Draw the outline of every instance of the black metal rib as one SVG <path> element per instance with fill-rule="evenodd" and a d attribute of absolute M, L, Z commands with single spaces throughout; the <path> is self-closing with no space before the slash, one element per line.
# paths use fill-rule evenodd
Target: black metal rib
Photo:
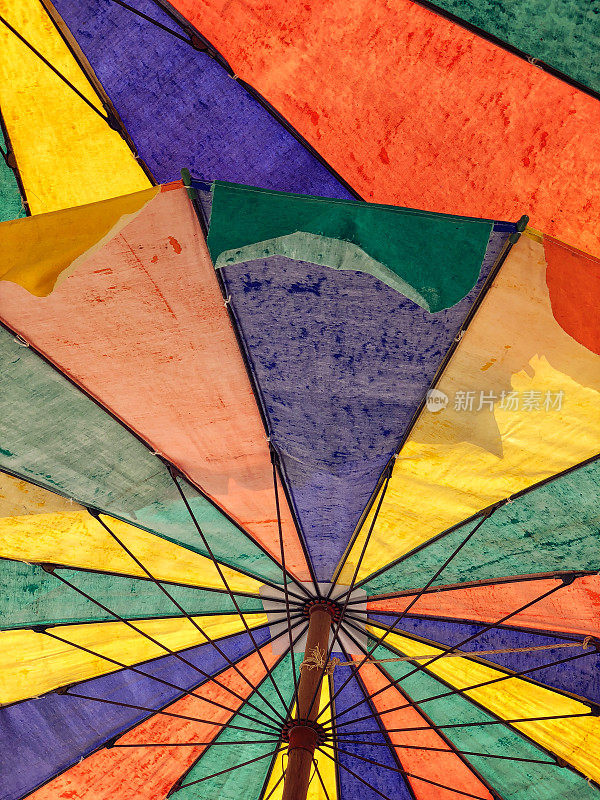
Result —
<path fill-rule="evenodd" d="M 275 682 L 262 653 L 257 645 L 251 630 L 246 621 L 233 592 L 231 590 L 219 563 L 215 557 L 182 488 L 177 479 L 177 475 L 172 467 L 169 471 L 174 482 L 190 516 L 211 558 L 245 628 L 270 679 L 281 702 L 284 709 L 286 708 L 286 704 L 280 691 Z M 270 703 L 267 703 L 283 722 L 285 718 L 278 712 L 274 708 Z"/>
<path fill-rule="evenodd" d="M 71 588 L 106 612 L 110 614 L 119 622 L 124 624 L 166 652 L 191 668 L 196 672 L 204 677 L 210 677 L 208 674 L 184 657 L 178 652 L 171 649 L 135 625 L 132 621 L 128 620 L 117 614 L 97 600 L 63 577 L 54 572 L 51 568 L 46 568 L 47 572 L 55 577 L 60 581 Z M 207 644 L 212 645 L 219 654 L 240 676 L 250 687 L 254 692 L 256 688 L 235 664 L 231 661 L 217 644 L 199 626 L 195 626 L 205 639 Z M 232 694 L 236 694 L 230 689 L 224 685 L 221 686 Z M 255 641 L 252 637 L 252 642 L 255 648 L 258 649 Z M 268 716 L 264 711 L 262 713 L 268 718 Z M 200 642 L 197 644 L 204 644 Z"/>
<path fill-rule="evenodd" d="M 420 598 L 425 590 L 430 587 L 433 583 L 474 535 L 485 521 L 489 518 L 496 506 L 494 506 L 487 513 L 468 534 L 462 542 L 457 546 L 453 552 L 439 568 L 404 611 L 398 616 L 394 622 L 385 629 L 384 634 L 377 639 L 371 649 L 367 651 L 361 662 L 356 665 L 352 666 L 350 673 L 343 684 L 338 688 L 338 694 L 358 672 L 363 664 L 371 657 L 373 653 L 383 642 L 388 635 L 399 623 L 403 619 L 406 612 L 410 610 Z"/>
<path fill-rule="evenodd" d="M 166 796 L 168 798 L 181 789 L 194 785 L 246 766 L 273 755 L 278 752 L 279 748 L 278 748 L 270 752 L 259 756 L 242 763 L 218 772 L 187 783 L 175 784 Z"/>
<path fill-rule="evenodd" d="M 363 778 L 341 762 L 338 758 L 332 756 L 328 753 L 320 746 L 316 748 L 325 756 L 331 760 L 334 764 L 349 773 L 372 791 L 385 800 L 393 800 L 389 796 L 383 793 Z M 337 749 L 332 748 L 335 754 L 336 750 Z"/>
<path fill-rule="evenodd" d="M 403 749 L 445 753 L 466 756 L 475 756 L 479 757 L 540 764 L 552 766 L 557 766 L 556 761 L 536 759 L 479 752 L 474 752 L 458 750 L 454 749 L 450 746 L 446 748 L 403 744 L 392 744 L 393 748 L 403 750 Z M 344 744 L 356 744 L 368 746 L 388 747 L 387 743 L 345 739 Z M 437 726 L 433 725 L 430 728 L 435 730 Z"/>
<path fill-rule="evenodd" d="M 314 759 L 313 761 L 315 768 L 316 774 L 318 778 L 322 788 L 325 795 L 326 800 L 331 800 L 331 799 L 319 770 L 318 767 L 317 759 Z"/>
<path fill-rule="evenodd" d="M 150 742 L 146 743 L 115 744 L 111 747 L 115 749 L 138 748 L 161 747 L 183 747 L 216 746 L 230 745 L 234 746 L 238 745 L 255 744 L 268 744 L 278 742 L 280 737 L 274 735 L 272 738 L 259 740 L 242 740 L 235 742 L 222 742 L 217 741 L 203 742 L 176 742 L 166 743 L 158 742 L 154 743 Z"/>
<path fill-rule="evenodd" d="M 2 156 L 8 168 L 12 170 L 20 196 L 22 205 L 25 211 L 26 216 L 30 216 L 31 214 L 24 185 L 22 179 L 8 130 L 6 126 L 5 121 L 0 107 L 0 128 L 5 142 L 6 152 L 2 152 Z"/>

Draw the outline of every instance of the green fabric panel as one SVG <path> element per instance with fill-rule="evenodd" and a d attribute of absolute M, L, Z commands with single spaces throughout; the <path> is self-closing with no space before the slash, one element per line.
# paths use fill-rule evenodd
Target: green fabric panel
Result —
<path fill-rule="evenodd" d="M 432 312 L 454 305 L 467 295 L 477 281 L 492 227 L 490 221 L 443 215 L 396 207 L 275 192 L 219 182 L 214 182 L 208 246 L 214 263 L 219 267 L 242 260 L 241 250 L 248 245 L 264 242 L 299 232 L 314 234 L 305 241 L 306 248 L 296 248 L 296 259 L 328 265 L 325 259 L 315 261 L 315 247 L 325 249 L 325 243 L 316 241 L 314 237 L 327 237 L 351 244 L 363 250 L 363 263 L 378 264 L 382 274 L 390 271 L 411 287 L 413 294 L 422 298 Z M 346 253 L 341 247 L 336 259 L 351 259 L 352 248 Z"/>
<path fill-rule="evenodd" d="M 114 621 L 115 617 L 36 565 L 31 565 L 16 561 L 0 560 L 0 629 L 12 629 L 34 625 L 102 621 Z M 135 619 L 183 616 L 175 605 L 153 582 L 125 576 L 57 568 L 56 574 L 86 593 L 122 618 Z M 165 584 L 167 590 L 188 613 L 196 615 L 208 614 L 237 613 L 229 595 L 196 588 Z M 243 612 L 263 612 L 263 607 L 259 598 L 235 595 Z"/>
<path fill-rule="evenodd" d="M 25 216 L 24 208 L 22 204 L 21 197 L 14 173 L 12 169 L 8 167 L 3 157 L 0 155 L 0 222 L 11 220 Z M 0 137 L 3 152 L 7 152 L 7 145 L 2 131 L 0 128 Z"/>
<path fill-rule="evenodd" d="M 20 344 L 9 332 L 0 328 L 0 373 L 3 379 L 0 421 L 0 466 L 45 488 L 65 494 L 83 505 L 92 506 L 207 556 L 201 539 L 164 464 L 120 424 L 43 360 L 31 349 Z M 258 577 L 281 583 L 281 569 L 231 522 L 189 485 L 186 492 L 215 556 L 225 563 L 249 572 Z"/>
<path fill-rule="evenodd" d="M 469 756 L 465 757 L 486 781 L 499 792 L 503 800 L 555 800 L 568 797 L 572 800 L 598 800 L 598 791 L 581 776 L 554 764 L 547 765 L 481 757 Z M 502 725 L 475 725 L 471 727 L 443 729 L 443 733 L 459 751 L 492 753 L 509 756 L 513 758 L 549 759 L 548 755 L 517 733 Z M 455 695 L 423 704 L 423 712 L 437 725 L 491 721 L 495 719 L 461 696 Z M 447 686 L 425 672 L 419 671 L 398 685 L 413 700 L 418 702 L 449 690 Z M 412 671 L 415 667 L 409 662 L 397 662 L 385 664 L 387 672 L 396 680 Z M 374 658 L 381 659 L 397 656 L 396 651 L 380 645 L 375 651 Z M 359 724 L 364 731 L 368 729 L 363 727 L 369 720 Z"/>
<path fill-rule="evenodd" d="M 552 481 L 499 508 L 480 528 L 431 585 L 444 585 L 519 575 L 567 570 L 600 570 L 600 550 L 598 534 L 600 523 L 600 461 L 596 461 Z M 423 587 L 478 522 L 468 522 L 368 581 L 363 587 L 369 596 Z"/>
<path fill-rule="evenodd" d="M 272 759 L 266 756 L 259 761 L 183 789 L 172 795 L 180 800 L 237 800 L 242 797 L 246 800 L 257 800 L 263 787 Z M 184 783 L 189 783 L 266 754 L 276 749 L 277 742 L 266 744 L 244 744 L 244 739 L 266 739 L 258 730 L 255 738 L 251 733 L 226 728 L 214 741 L 236 743 L 237 747 L 217 746 L 207 748 L 197 763 L 184 778 Z M 284 657 L 272 671 L 272 675 L 285 701 L 289 703 L 293 695 L 294 687 L 290 655 Z M 283 711 L 281 702 L 270 679 L 266 678 L 259 686 L 261 694 L 276 708 Z M 255 693 L 250 696 L 254 705 L 264 711 L 272 719 L 273 713 L 262 699 Z M 249 724 L 247 718 L 236 715 L 231 720 L 231 724 L 247 727 Z M 256 717 L 256 713 L 252 709 L 252 715 Z"/>
<path fill-rule="evenodd" d="M 435 0 L 436 6 L 489 33 L 519 49 L 530 56 L 544 62 L 593 89 L 600 91 L 600 60 L 597 55 L 600 48 L 600 2 L 595 0 L 579 3 L 568 0 L 477 0 Z"/>

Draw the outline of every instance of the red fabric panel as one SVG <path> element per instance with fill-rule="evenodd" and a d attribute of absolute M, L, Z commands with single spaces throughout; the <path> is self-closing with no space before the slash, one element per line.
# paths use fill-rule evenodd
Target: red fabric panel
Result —
<path fill-rule="evenodd" d="M 546 278 L 553 315 L 562 328 L 575 340 L 593 352 L 600 355 L 600 326 L 597 321 L 600 311 L 600 262 L 549 237 L 544 237 L 544 249 L 547 265 Z"/>
<path fill-rule="evenodd" d="M 458 619 L 494 622 L 561 583 L 555 579 L 540 579 L 452 589 L 426 593 L 410 608 L 410 613 Z M 590 635 L 600 635 L 600 575 L 591 575 L 578 578 L 570 585 L 563 588 L 512 617 L 507 624 L 545 630 Z M 378 600 L 374 597 L 368 601 L 368 610 L 372 612 L 387 611 L 400 614 L 416 595 Z"/>
<path fill-rule="evenodd" d="M 0 316 L 65 372 L 183 471 L 279 560 L 280 550 L 270 453 L 259 412 L 195 212 L 181 184 L 168 184 L 112 239 L 81 262 L 47 297 L 37 298 L 13 282 L 0 283 Z M 287 565 L 302 581 L 311 580 L 285 495 L 280 492 Z"/>
<path fill-rule="evenodd" d="M 417 800 L 464 800 L 465 795 L 451 790 L 454 787 L 464 792 L 468 792 L 479 797 L 492 799 L 491 794 L 475 774 L 451 749 L 446 740 L 431 727 L 423 730 L 394 733 L 392 729 L 429 726 L 428 719 L 412 706 L 388 713 L 387 710 L 404 704 L 408 699 L 397 687 L 391 687 L 371 699 L 381 717 L 381 721 L 389 732 L 389 736 L 403 767 L 406 771 L 451 788 L 447 789 L 413 778 L 408 778 Z M 375 665 L 366 665 L 360 668 L 360 675 L 369 693 L 372 694 L 389 684 L 383 672 Z M 401 745 L 441 748 L 449 752 L 433 752 L 429 750 L 402 749 Z M 360 662 L 360 656 L 353 656 L 354 660 Z"/>
<path fill-rule="evenodd" d="M 172 786 L 182 774 L 188 770 L 203 752 L 206 747 L 179 747 L 115 748 L 101 750 L 91 755 L 29 796 L 38 800 L 137 800 L 163 800 Z M 186 696 L 165 708 L 167 712 L 213 720 L 213 725 L 156 714 L 117 740 L 117 744 L 193 742 L 210 742 L 215 738 L 242 703 L 223 688 L 210 680 L 196 691 L 202 698 Z M 265 670 L 257 653 L 253 653 L 237 665 L 255 686 L 265 677 Z M 248 697 L 251 689 L 232 667 L 218 675 L 220 681 L 243 697 Z M 278 659 L 269 645 L 261 650 L 268 666 L 271 670 Z M 229 712 L 207 702 L 202 697 L 217 701 L 235 710 Z"/>
<path fill-rule="evenodd" d="M 529 213 L 533 226 L 596 255 L 600 254 L 600 103 L 535 67 L 409 0 L 227 0 L 174 0 L 173 4 L 221 51 L 237 75 L 259 91 L 365 199 L 442 212 L 512 220 Z"/>

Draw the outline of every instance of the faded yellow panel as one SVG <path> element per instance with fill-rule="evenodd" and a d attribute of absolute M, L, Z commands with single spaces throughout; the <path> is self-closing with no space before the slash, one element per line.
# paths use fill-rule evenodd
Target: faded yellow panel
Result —
<path fill-rule="evenodd" d="M 58 279 L 75 270 L 80 263 L 113 237 L 160 191 L 160 187 L 151 187 L 145 190 L 99 202 L 26 218 L 8 221 L 0 225 L 0 249 L 2 256 L 0 267 L 0 279 L 16 283 L 38 297 L 46 296 L 52 291 Z"/>
<path fill-rule="evenodd" d="M 316 765 L 312 767 L 310 783 L 307 795 L 307 800 L 337 800 L 338 797 L 334 762 L 318 750 L 313 754 Z M 287 767 L 288 760 L 287 747 L 280 747 L 275 758 L 269 781 L 264 797 L 270 800 L 282 800 L 284 783 L 283 774 Z M 326 708 L 331 696 L 329 679 L 327 677 L 323 682 L 320 703 L 320 711 Z M 326 727 L 331 726 L 331 706 L 317 720 Z M 331 757 L 335 753 L 328 746 L 327 751 Z M 291 711 L 292 717 L 296 712 L 295 703 Z"/>
<path fill-rule="evenodd" d="M 0 25 L 0 106 L 16 157 L 31 212 L 36 214 L 88 203 L 134 192 L 148 187 L 150 183 L 123 138 L 115 131 L 4 25 Z M 102 104 L 44 9 L 38 0 L 0 0 L 0 12 L 14 28 L 103 113 Z"/>
<path fill-rule="evenodd" d="M 126 665 L 133 665 L 165 655 L 166 651 L 120 621 L 49 627 L 49 632 L 91 650 L 99 655 L 93 655 L 47 635 L 29 630 L 20 630 L 0 632 L 0 646 L 3 656 L 0 666 L 0 702 L 7 703 L 41 694 L 76 681 L 81 681 L 117 670 L 119 666 L 102 659 L 106 656 Z M 174 652 L 203 643 L 207 641 L 187 618 L 167 618 L 163 619 L 132 621 L 134 625 Z M 244 624 L 238 615 L 197 616 L 192 617 L 211 639 L 219 639 L 245 630 Z M 246 614 L 245 618 L 250 628 L 265 624 L 268 618 L 261 614 Z"/>
<path fill-rule="evenodd" d="M 597 454 L 600 444 L 600 358 L 568 335 L 553 317 L 546 281 L 546 264 L 542 242 L 525 234 L 514 247 L 436 386 L 450 398 L 447 408 L 436 415 L 424 409 L 397 461 L 358 576 L 361 580 L 436 535 L 457 524 L 490 505 Z M 374 514 L 372 509 L 349 555 L 349 562 L 357 563 Z M 458 392 L 473 392 L 474 400 L 472 413 L 454 408 Z M 485 402 L 478 411 L 482 393 L 494 395 L 493 411 Z M 509 392 L 516 392 L 522 405 L 516 410 L 509 405 Z M 350 583 L 353 572 L 347 563 L 338 580 Z M 539 401 L 538 409 L 521 407 L 528 396 Z M 548 391 L 551 406 L 561 394 L 561 407 L 544 408 Z"/>
<path fill-rule="evenodd" d="M 0 474 L 0 557 L 29 562 L 45 562 L 134 576 L 145 576 L 144 572 L 98 521 L 79 505 L 5 474 Z M 107 525 L 156 579 L 195 586 L 222 589 L 224 585 L 211 559 L 129 524 L 103 515 L 103 519 Z M 262 583 L 223 565 L 222 570 L 232 591 L 257 593 Z M 39 507 L 41 513 L 18 513 L 8 517 L 7 512 L 18 511 L 21 504 L 26 508 Z M 43 513 L 46 506 L 54 510 Z"/>
<path fill-rule="evenodd" d="M 509 678 L 498 683 L 466 691 L 465 694 L 499 717 L 505 720 L 535 717 L 582 714 L 589 713 L 590 707 L 576 700 L 521 678 Z M 559 756 L 587 776 L 597 781 L 600 779 L 600 718 L 591 716 L 564 719 L 517 723 L 512 725 L 534 741 Z M 461 689 L 505 676 L 505 672 L 466 658 L 440 658 L 428 667 L 426 662 L 419 662 L 430 672 L 454 688 Z M 435 656 L 445 651 L 402 635 L 389 633 L 385 641 L 407 656 Z M 374 626 L 367 626 L 375 636 L 382 636 L 385 631 Z"/>

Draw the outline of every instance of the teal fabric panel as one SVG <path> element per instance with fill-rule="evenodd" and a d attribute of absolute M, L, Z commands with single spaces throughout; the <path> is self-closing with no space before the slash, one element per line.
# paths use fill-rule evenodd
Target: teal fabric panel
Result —
<path fill-rule="evenodd" d="M 24 207 L 22 203 L 19 189 L 13 170 L 9 168 L 3 156 L 0 153 L 0 222 L 7 221 L 21 217 L 25 215 Z M 0 146 L 4 154 L 7 152 L 7 144 L 1 129 L 0 130 Z"/>

